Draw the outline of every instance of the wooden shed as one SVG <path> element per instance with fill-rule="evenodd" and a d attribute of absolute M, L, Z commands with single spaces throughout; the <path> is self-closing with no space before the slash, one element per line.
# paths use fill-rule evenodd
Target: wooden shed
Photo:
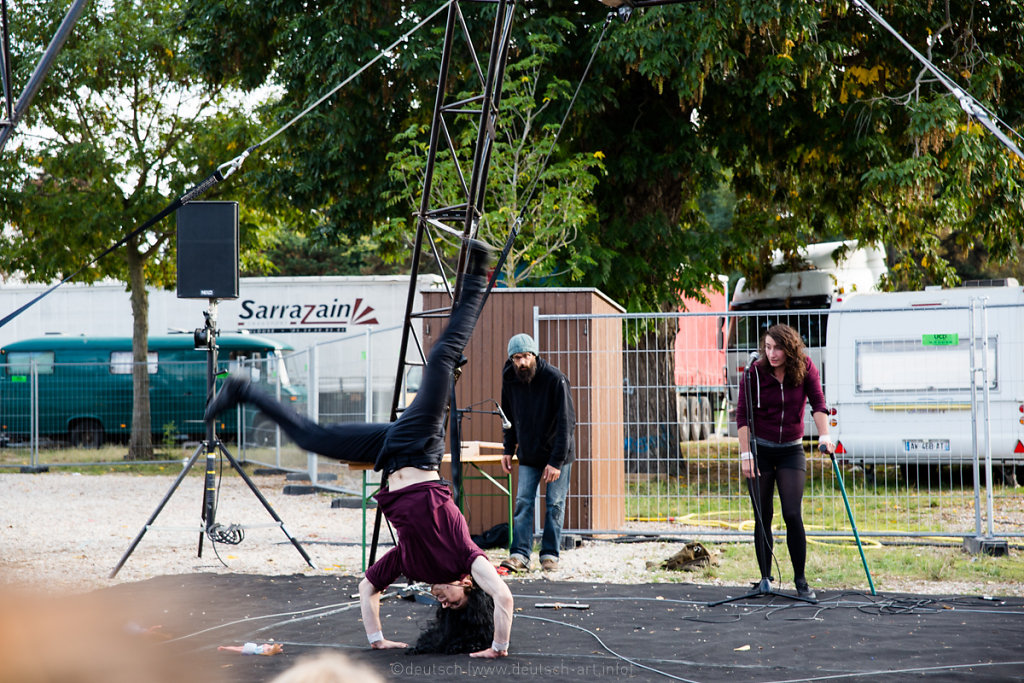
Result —
<path fill-rule="evenodd" d="M 502 441 L 501 418 L 488 413 L 500 399 L 501 377 L 509 337 L 524 331 L 537 339 L 540 356 L 565 373 L 571 385 L 577 420 L 576 439 L 577 460 L 573 467 L 564 531 L 622 529 L 624 521 L 623 400 L 622 337 L 621 320 L 613 316 L 625 310 L 597 289 L 569 288 L 495 288 L 490 295 L 465 354 L 469 360 L 455 389 L 459 409 L 464 411 L 461 422 L 463 441 Z M 507 501 L 492 495 L 496 488 L 486 480 L 466 480 L 464 506 L 472 533 L 479 533 L 508 520 Z M 424 344 L 428 349 L 445 324 L 443 318 L 424 319 Z M 446 293 L 424 291 L 423 310 L 437 310 L 450 304 Z M 535 312 L 540 315 L 581 316 L 553 321 L 541 321 L 535 329 Z M 489 472 L 500 476 L 500 466 L 487 466 Z M 513 469 L 513 497 L 517 480 Z M 538 514 L 543 515 L 543 505 L 539 505 Z M 612 315 L 606 318 L 590 316 Z"/>

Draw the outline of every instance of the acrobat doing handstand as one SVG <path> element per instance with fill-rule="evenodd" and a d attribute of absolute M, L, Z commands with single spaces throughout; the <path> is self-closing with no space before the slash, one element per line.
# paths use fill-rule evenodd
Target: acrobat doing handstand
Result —
<path fill-rule="evenodd" d="M 438 472 L 444 451 L 445 413 L 450 394 L 450 381 L 481 313 L 491 252 L 487 246 L 474 240 L 469 243 L 468 265 L 460 300 L 452 310 L 448 325 L 429 353 L 420 390 L 398 419 L 390 423 L 348 423 L 321 425 L 297 413 L 243 379 L 229 378 L 207 408 L 205 419 L 211 420 L 218 414 L 241 403 L 250 403 L 278 424 L 299 447 L 338 460 L 368 463 L 387 474 L 386 488 L 375 495 L 381 509 L 397 533 L 397 544 L 367 569 L 359 588 L 362 619 L 372 649 L 406 648 L 408 644 L 384 638 L 379 613 L 381 593 L 400 576 L 431 585 L 431 592 L 442 607 L 433 623 L 422 633 L 415 646 L 415 652 L 470 652 L 473 657 L 495 658 L 508 655 L 514 598 L 483 550 L 471 541 L 467 523 Z"/>

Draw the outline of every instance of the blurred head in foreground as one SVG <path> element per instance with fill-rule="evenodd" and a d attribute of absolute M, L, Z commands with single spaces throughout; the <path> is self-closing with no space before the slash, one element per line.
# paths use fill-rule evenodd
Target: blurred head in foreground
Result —
<path fill-rule="evenodd" d="M 0 589 L 0 640 L 4 650 L 3 661 L 0 665 L 0 683 L 181 683 L 220 683 L 225 680 L 218 667 L 209 663 L 203 655 L 183 650 L 195 644 L 173 644 L 156 636 L 159 630 L 135 625 L 139 614 L 160 612 L 146 609 L 136 595 L 129 605 L 107 595 L 93 594 L 77 596 L 48 597 L 33 591 L 4 587 Z"/>
<path fill-rule="evenodd" d="M 366 665 L 356 662 L 344 654 L 337 652 L 323 652 L 325 653 L 300 658 L 296 664 L 272 679 L 270 683 L 384 683 L 384 678 Z"/>

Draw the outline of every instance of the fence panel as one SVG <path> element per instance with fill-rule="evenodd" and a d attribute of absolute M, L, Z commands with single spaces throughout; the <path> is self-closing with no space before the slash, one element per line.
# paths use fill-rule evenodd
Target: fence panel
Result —
<path fill-rule="evenodd" d="M 647 534 L 684 533 L 693 536 L 751 537 L 753 522 L 749 498 L 739 472 L 734 406 L 749 354 L 768 325 L 785 321 L 818 343 L 807 351 L 821 371 L 827 395 L 829 382 L 846 383 L 851 379 L 829 366 L 823 344 L 826 338 L 827 312 L 795 314 L 784 310 L 721 314 L 685 313 L 600 316 L 536 316 L 538 334 L 556 343 L 542 351 L 547 360 L 573 377 L 583 378 L 577 351 L 593 322 L 604 317 L 621 320 L 624 341 L 620 359 L 605 359 L 604 364 L 621 363 L 622 376 L 606 382 L 574 385 L 574 397 L 592 398 L 621 391 L 621 421 L 613 426 L 593 424 L 587 406 L 577 404 L 580 435 L 602 430 L 620 443 L 593 444 L 579 455 L 581 459 L 619 460 L 626 473 L 623 490 L 602 495 L 621 496 L 626 514 L 621 529 L 565 528 L 574 532 Z M 960 538 L 977 533 L 976 510 L 984 516 L 985 482 L 976 493 L 973 464 L 950 461 L 910 466 L 906 458 L 880 458 L 869 466 L 847 453 L 839 456 L 840 470 L 858 531 L 864 536 L 916 536 Z M 809 535 L 834 538 L 851 536 L 849 515 L 830 459 L 812 451 L 816 432 L 808 410 L 805 419 L 808 478 L 803 515 Z M 1010 477 L 1014 468 L 997 466 L 993 478 L 994 532 L 1004 536 L 1021 536 L 1019 515 L 1007 514 L 1019 500 Z M 590 491 L 572 491 L 567 502 L 568 519 L 586 519 L 584 508 L 618 501 L 594 501 Z M 878 431 L 878 415 L 873 422 L 839 424 L 832 430 Z M 966 411 L 985 411 L 980 393 L 973 403 L 968 399 Z M 998 355 L 1023 354 L 1020 348 L 1001 348 Z M 734 345 L 726 352 L 719 344 L 730 338 Z M 1006 421 L 1017 425 L 1021 416 L 1009 416 Z M 712 333 L 694 331 L 702 324 Z M 694 362 L 713 367 L 693 368 Z"/>
<path fill-rule="evenodd" d="M 114 464 L 174 461 L 187 456 L 207 436 L 203 415 L 206 406 L 208 364 L 206 360 L 187 361 L 159 358 L 155 352 L 145 366 L 149 381 L 149 414 L 153 459 L 127 461 L 125 455 L 133 427 L 133 368 L 129 352 L 113 351 L 106 362 L 54 362 L 52 353 L 44 352 L 29 362 L 10 362 L 0 365 L 0 458 L 3 466 L 42 468 L 69 465 Z M 288 378 L 278 369 L 276 357 L 239 360 L 225 355 L 218 360 L 219 372 L 244 372 L 271 392 Z M 254 410 L 241 409 L 223 416 L 218 420 L 219 438 L 239 445 L 254 439 Z"/>

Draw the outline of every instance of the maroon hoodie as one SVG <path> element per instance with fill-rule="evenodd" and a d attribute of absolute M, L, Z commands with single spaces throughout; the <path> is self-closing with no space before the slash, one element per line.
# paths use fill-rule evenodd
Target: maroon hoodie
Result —
<path fill-rule="evenodd" d="M 750 379 L 750 399 L 753 405 L 754 427 L 752 436 L 775 443 L 788 443 L 802 439 L 804 432 L 804 410 L 806 403 L 810 402 L 813 413 L 828 413 L 818 370 L 809 357 L 805 356 L 807 371 L 803 383 L 796 387 L 777 380 L 766 360 L 755 362 L 741 379 L 738 395 L 736 417 L 737 427 L 748 426 L 746 389 L 743 383 L 746 378 Z"/>

